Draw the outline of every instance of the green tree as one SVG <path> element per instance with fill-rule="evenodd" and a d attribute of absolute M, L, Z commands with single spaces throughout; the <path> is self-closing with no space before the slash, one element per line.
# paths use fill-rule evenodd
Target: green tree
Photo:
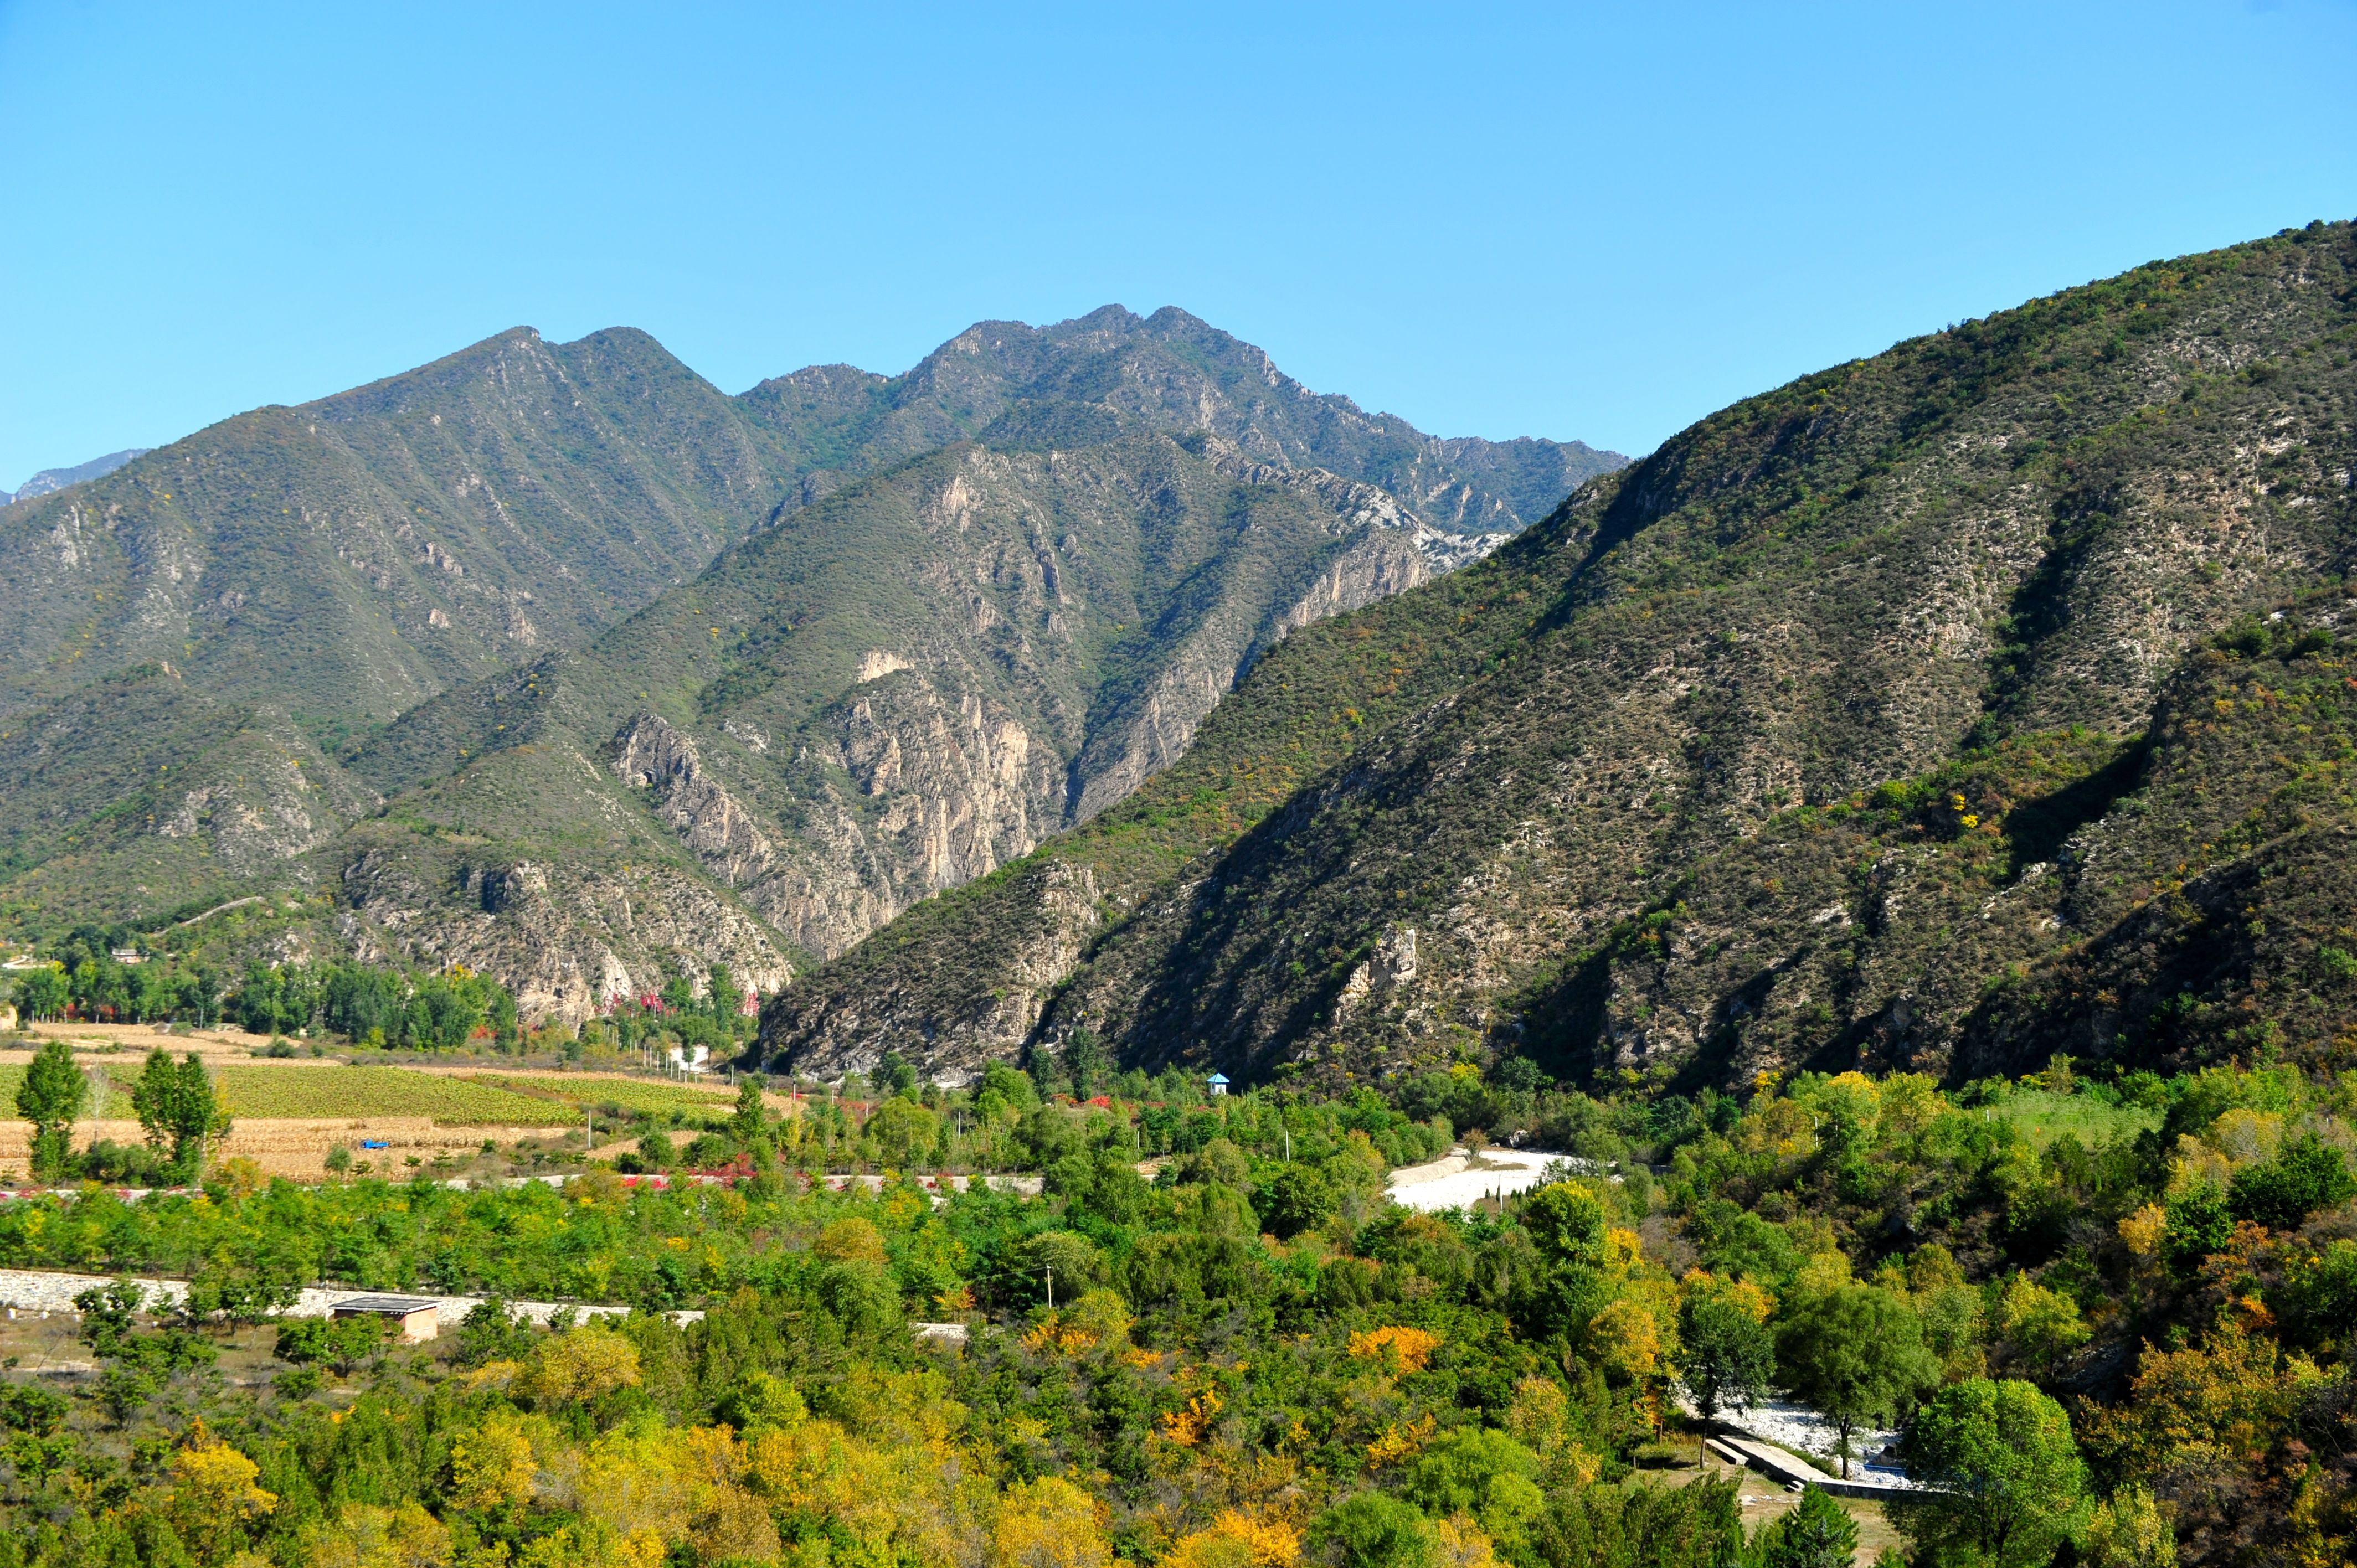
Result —
<path fill-rule="evenodd" d="M 759 1074 L 748 1074 L 741 1080 L 729 1124 L 730 1134 L 741 1144 L 748 1146 L 757 1139 L 765 1135 L 767 1125 L 766 1107 L 763 1100 L 764 1079 Z"/>
<path fill-rule="evenodd" d="M 48 1020 L 62 1015 L 70 999 L 70 990 L 65 976 L 57 968 L 45 966 L 32 971 L 17 983 L 15 1000 L 21 1018 Z"/>
<path fill-rule="evenodd" d="M 2231 1235 L 2233 1221 L 2224 1195 L 2212 1182 L 2196 1182 L 2168 1200 L 2161 1251 L 2172 1269 L 2182 1274 L 2196 1271 L 2204 1260 L 2223 1246 Z"/>
<path fill-rule="evenodd" d="M 1679 1380 L 1703 1418 L 1703 1436 L 1698 1438 L 1698 1449 L 1723 1408 L 1749 1406 L 1764 1397 L 1775 1371 L 1775 1347 L 1770 1329 L 1741 1305 L 1721 1291 L 1690 1290 L 1680 1307 Z"/>
<path fill-rule="evenodd" d="M 179 1087 L 178 1072 L 167 1051 L 159 1047 L 152 1051 L 132 1092 L 133 1109 L 151 1146 L 160 1149 L 172 1141 Z"/>
<path fill-rule="evenodd" d="M 1753 1557 L 1759 1568 L 1850 1568 L 1857 1547 L 1857 1524 L 1839 1504 L 1819 1486 L 1804 1487 L 1799 1504 L 1793 1510 L 1763 1528 L 1753 1543 Z"/>
<path fill-rule="evenodd" d="M 1355 1495 L 1324 1515 L 1313 1533 L 1321 1541 L 1330 1542 L 1343 1568 L 1436 1568 L 1441 1561 L 1438 1539 L 1431 1523 L 1416 1507 L 1372 1490 Z"/>
<path fill-rule="evenodd" d="M 1916 1412 L 1900 1450 L 1910 1475 L 1941 1489 L 1894 1498 L 1889 1509 L 1894 1523 L 1914 1548 L 1918 1563 L 1973 1562 L 1992 1568 L 2029 1568 L 2047 1563 L 2062 1541 L 2078 1538 L 2085 1523 L 2087 1476 L 2066 1413 L 2057 1402 L 2027 1381 L 1977 1378 L 1943 1389 Z"/>
<path fill-rule="evenodd" d="M 1888 1291 L 1853 1283 L 1802 1302 L 1779 1335 L 1778 1356 L 1786 1386 L 1834 1423 L 1839 1434 L 1844 1477 L 1847 1477 L 1852 1434 L 1864 1422 L 1889 1420 L 1939 1378 L 1939 1364 L 1923 1344 L 1920 1320 L 1905 1304 Z"/>
<path fill-rule="evenodd" d="M 16 1112 L 35 1128 L 30 1161 L 36 1176 L 53 1178 L 63 1172 L 70 1156 L 70 1128 L 87 1104 L 90 1090 L 67 1042 L 54 1038 L 44 1045 L 27 1068 L 16 1097 Z"/>
<path fill-rule="evenodd" d="M 174 1165 L 185 1178 L 200 1163 L 203 1140 L 229 1127 L 202 1060 L 191 1051 L 177 1068 L 161 1047 L 152 1052 L 133 1091 L 133 1107 L 151 1145 L 160 1148 L 169 1144 Z"/>
<path fill-rule="evenodd" d="M 1318 1168 L 1297 1162 L 1285 1165 L 1253 1195 L 1264 1226 L 1281 1239 L 1287 1239 L 1323 1224 L 1337 1213 L 1340 1200 L 1333 1183 Z"/>
<path fill-rule="evenodd" d="M 2248 1167 L 2234 1175 L 2229 1195 L 2229 1207 L 2233 1218 L 2251 1220 L 2277 1231 L 2296 1231 L 2310 1213 L 2338 1207 L 2357 1194 L 2357 1183 L 2340 1151 L 2324 1144 L 2313 1130 L 2287 1146 L 2274 1160 Z"/>
<path fill-rule="evenodd" d="M 939 1135 L 939 1118 L 931 1111 L 909 1098 L 896 1097 L 887 1101 L 869 1120 L 866 1131 L 875 1140 L 879 1159 L 889 1168 L 906 1171 L 921 1156 L 931 1153 Z"/>
<path fill-rule="evenodd" d="M 1523 1226 L 1549 1262 L 1587 1267 L 1601 1266 L 1605 1253 L 1606 1214 L 1601 1201 L 1588 1189 L 1569 1182 L 1558 1182 L 1540 1188 L 1528 1198 L 1521 1214 Z"/>
<path fill-rule="evenodd" d="M 713 1020 L 725 1036 L 735 1029 L 743 995 L 726 965 L 716 963 L 710 967 L 707 977 L 707 990 Z"/>

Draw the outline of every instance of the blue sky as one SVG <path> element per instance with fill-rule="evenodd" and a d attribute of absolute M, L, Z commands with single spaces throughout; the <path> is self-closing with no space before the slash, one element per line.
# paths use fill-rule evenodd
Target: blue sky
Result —
<path fill-rule="evenodd" d="M 1575 436 L 1636 454 L 1732 399 L 1918 332 L 2141 263 L 2357 210 L 2357 6 L 2339 2 L 1931 5 L 813 7 L 702 5 L 0 4 L 0 485 L 127 445 L 159 445 L 253 404 L 305 400 L 419 363 L 517 323 L 561 338 L 617 323 L 644 328 L 724 389 L 827 360 L 898 372 L 974 318 L 1060 319 L 1114 301 L 1142 311 L 1174 303 L 1266 348 L 1288 372 L 1444 435 Z"/>

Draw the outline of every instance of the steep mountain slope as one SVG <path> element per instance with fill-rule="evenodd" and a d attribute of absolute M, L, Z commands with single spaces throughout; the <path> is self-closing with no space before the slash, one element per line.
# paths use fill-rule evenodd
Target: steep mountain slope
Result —
<path fill-rule="evenodd" d="M 45 909 L 68 908 L 111 920 L 204 901 L 217 889 L 257 877 L 285 879 L 299 892 L 308 873 L 302 858 L 382 802 L 333 764 L 283 712 L 266 705 L 222 703 L 194 690 L 167 666 L 148 665 L 93 685 L 0 725 L 0 881 L 5 881 L 5 918 L 18 921 Z"/>
<path fill-rule="evenodd" d="M 572 645 L 694 574 L 773 510 L 795 471 L 778 436 L 640 333 L 619 329 L 556 346 L 521 328 L 422 369 L 297 408 L 260 408 L 144 456 L 91 482 L 0 510 L 0 547 L 16 566 L 0 586 L 0 711 L 21 712 L 112 671 L 167 660 L 193 688 L 227 700 L 275 703 L 329 735 L 384 721 L 453 683 L 469 682 L 546 646 Z"/>
<path fill-rule="evenodd" d="M 1556 1071 L 1723 1078 L 1846 1057 L 1966 1069 L 2053 1039 L 1982 1007 L 1982 984 L 2078 963 L 2076 973 L 2136 1018 L 2152 1009 L 2096 977 L 2187 970 L 2130 958 L 2158 937 L 2129 939 L 2135 907 L 2169 876 L 2192 875 L 2219 843 L 2204 817 L 2141 770 L 2164 750 L 2171 682 L 2197 682 L 2205 638 L 2337 579 L 2357 542 L 2357 246 L 2340 225 L 2156 265 L 1839 366 L 1713 416 L 1649 458 L 1587 486 L 1479 570 L 1276 648 L 1204 735 L 1289 735 L 1333 723 L 1336 708 L 1374 719 L 1340 758 L 1257 819 L 1163 803 L 1206 851 L 1157 879 L 1129 876 L 1101 905 L 1085 877 L 1111 851 L 1109 823 L 1094 823 L 937 909 L 927 908 L 771 1005 L 763 1041 L 776 1058 L 826 1071 L 892 1047 L 952 1074 L 987 1057 L 1096 1041 L 1128 1060 L 1217 1063 L 1230 1071 L 1375 1075 L 1465 1053 L 1526 1048 Z M 2186 870 L 2118 870 L 2123 886 L 2095 897 L 2081 866 L 2105 845 L 2191 841 Z M 1460 611 L 1473 641 L 1429 692 L 1426 602 L 1480 588 Z M 2334 831 L 2238 843 L 2218 886 L 2277 855 L 2321 865 Z M 1968 849 L 1933 853 L 1917 841 L 1943 819 L 1922 801 L 1945 791 L 1946 826 Z M 1312 666 L 1339 638 L 1393 656 Z M 1017 954 L 974 942 L 976 930 L 1026 931 Z M 2261 982 L 2298 964 L 2261 955 L 2235 972 Z M 1415 693 L 1409 711 L 1388 716 L 1375 693 L 1392 685 Z M 2199 901 L 2170 918 L 2180 936 L 2200 927 Z M 2096 1014 L 2072 1037 L 2097 1045 L 2108 1014 Z"/>
<path fill-rule="evenodd" d="M 1217 437 L 1135 435 L 1076 451 L 1000 451 L 963 443 L 801 507 L 588 648 L 425 704 L 351 759 L 352 769 L 394 800 L 384 821 L 353 835 L 340 884 L 384 943 L 533 976 L 525 1004 L 577 1015 L 602 1003 L 608 975 L 646 972 L 657 950 L 615 940 L 613 922 L 584 919 L 569 936 L 526 918 L 485 923 L 477 884 L 522 864 L 569 889 L 554 906 L 600 908 L 630 886 L 611 867 L 666 865 L 679 897 L 735 902 L 778 939 L 759 955 L 730 955 L 763 984 L 780 983 L 794 952 L 837 953 L 913 901 L 990 871 L 1168 765 L 1251 659 L 1289 630 L 1413 586 L 1483 553 L 1501 538 L 1437 531 L 1373 486 L 1253 460 Z M 671 897 L 641 887 L 633 919 Z M 688 932 L 710 911 L 664 917 Z"/>
<path fill-rule="evenodd" d="M 296 409 L 261 409 L 0 519 L 23 566 L 0 590 L 0 723 L 28 737 L 1 899 L 22 925 L 145 917 L 270 886 L 346 888 L 343 912 L 301 940 L 511 968 L 575 1015 L 633 973 L 726 960 L 765 986 L 783 982 L 791 952 L 834 953 L 915 898 L 960 883 L 1114 801 L 1176 757 L 1237 671 L 1286 631 L 1471 561 L 1614 455 L 1549 442 L 1440 441 L 1279 376 L 1265 354 L 1174 310 L 1143 320 L 1112 306 L 1077 323 L 977 327 L 895 380 L 839 367 L 807 371 L 728 399 L 630 330 L 552 346 L 522 328 L 405 375 Z M 195 764 L 212 725 L 282 740 L 289 725 L 339 756 L 306 757 L 309 826 L 167 854 L 128 829 L 211 818 Z M 158 736 L 153 778 L 69 760 L 62 714 L 96 735 L 136 725 Z M 673 598 L 577 660 L 572 650 L 670 587 Z M 727 544 L 768 531 L 777 539 L 685 586 Z M 320 847 L 395 795 L 384 819 Z M 556 887 L 545 909 L 502 888 Z M 1368 481 L 1371 473 L 1409 487 L 1415 505 Z"/>

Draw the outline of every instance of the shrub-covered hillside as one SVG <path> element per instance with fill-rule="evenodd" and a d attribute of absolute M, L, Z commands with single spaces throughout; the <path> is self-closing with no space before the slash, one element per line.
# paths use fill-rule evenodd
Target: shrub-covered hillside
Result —
<path fill-rule="evenodd" d="M 2352 498 L 2357 238 L 2322 223 L 2234 249 L 2155 265 L 1912 341 L 1727 409 L 1625 471 L 1593 482 L 1484 569 L 1277 648 L 1205 734 L 1282 736 L 1335 726 L 1324 769 L 1285 779 L 1275 808 L 1195 815 L 1190 858 L 1050 907 L 1036 893 L 1104 861 L 1107 828 L 1093 825 L 1005 874 L 995 924 L 1051 929 L 1055 941 L 965 943 L 976 917 L 929 912 L 876 941 L 929 981 L 889 1018 L 901 1050 L 924 1041 L 948 1065 L 1092 1036 L 1125 1059 L 1361 1078 L 1463 1056 L 1534 1053 L 1548 1070 L 1738 1079 L 1765 1067 L 2038 1062 L 2060 1036 L 2009 1023 L 1994 989 L 2068 985 L 2049 964 L 2104 969 L 2081 993 L 2134 1027 L 2089 1021 L 2066 1041 L 2086 1054 L 2144 1048 L 2159 1006 L 2242 1007 L 2239 982 L 2193 951 L 2161 978 L 2134 923 L 2169 921 L 2199 950 L 2221 927 L 2172 913 L 2276 865 L 2332 879 L 2339 710 L 2303 714 L 2270 746 L 2266 696 L 2196 692 L 2234 660 L 2271 661 L 2244 678 L 2323 702 L 2340 672 L 2341 582 L 2357 531 Z M 860 959 L 774 1007 L 767 1038 L 773 1054 L 839 1059 L 826 1008 L 871 1020 L 881 1011 Z M 2323 894 L 2297 920 L 2244 925 L 2253 983 L 2299 972 L 2331 1009 Z M 1220 772 L 1294 761 L 1274 747 L 1221 754 L 1168 814 L 1223 799 Z"/>

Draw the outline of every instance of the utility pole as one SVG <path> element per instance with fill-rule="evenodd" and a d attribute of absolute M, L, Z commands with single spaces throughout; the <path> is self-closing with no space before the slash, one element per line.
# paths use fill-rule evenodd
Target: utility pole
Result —
<path fill-rule="evenodd" d="M 594 1111 L 586 1112 L 586 1122 L 585 1142 L 587 1149 L 594 1150 Z"/>
<path fill-rule="evenodd" d="M 1053 1313 L 1053 1304 L 1052 1266 L 1046 1266 L 1047 1304 L 1049 1310 Z"/>

